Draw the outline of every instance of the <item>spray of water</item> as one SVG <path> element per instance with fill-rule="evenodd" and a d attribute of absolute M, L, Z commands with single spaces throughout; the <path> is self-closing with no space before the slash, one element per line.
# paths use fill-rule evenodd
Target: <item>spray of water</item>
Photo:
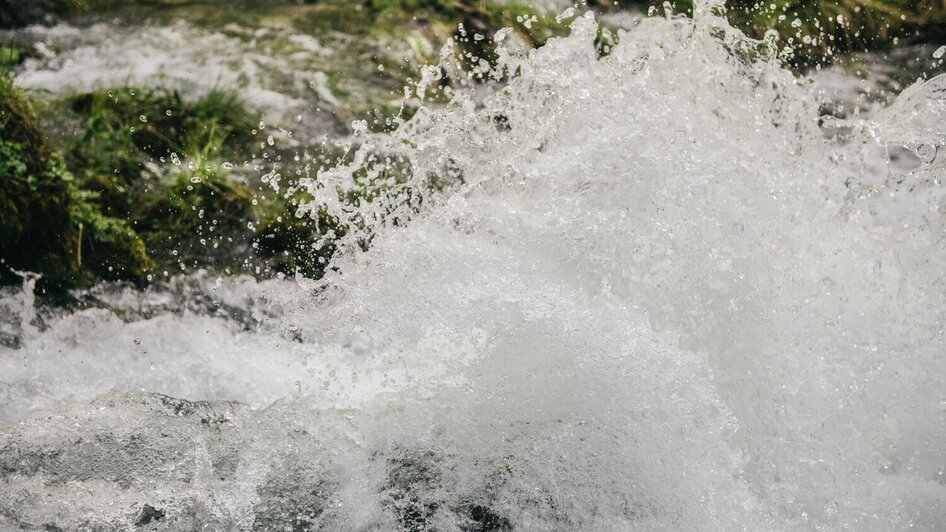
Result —
<path fill-rule="evenodd" d="M 489 90 L 462 87 L 449 49 L 440 68 L 429 69 L 414 93 L 427 98 L 444 74 L 455 77 L 447 105 L 424 107 L 391 135 L 369 136 L 358 126 L 351 161 L 300 185 L 352 228 L 331 272 L 322 281 L 207 282 L 207 297 L 247 313 L 242 321 L 185 310 L 128 322 L 107 311 L 82 311 L 56 321 L 21 348 L 1 351 L 4 430 L 0 436 L 0 524 L 73 528 L 148 524 L 169 528 L 376 530 L 859 530 L 936 529 L 946 522 L 946 392 L 943 179 L 944 78 L 913 86 L 876 117 L 835 123 L 842 136 L 825 136 L 810 80 L 781 69 L 768 43 L 748 40 L 705 8 L 692 19 L 649 17 L 621 35 L 603 58 L 594 44 L 598 27 L 589 16 L 576 16 L 571 34 L 527 55 L 502 51 Z M 345 190 L 375 190 L 375 201 L 341 202 Z M 913 154 L 909 164 L 890 164 L 895 150 Z M 189 400 L 131 392 L 160 392 Z"/>

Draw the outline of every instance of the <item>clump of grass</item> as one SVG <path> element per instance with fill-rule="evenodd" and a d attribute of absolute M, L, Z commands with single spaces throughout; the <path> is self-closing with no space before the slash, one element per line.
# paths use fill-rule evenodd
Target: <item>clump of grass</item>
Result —
<path fill-rule="evenodd" d="M 88 187 L 100 193 L 103 207 L 108 212 L 124 216 L 131 215 L 130 204 L 138 196 L 153 191 L 158 175 L 152 175 L 156 168 L 184 160 L 194 169 L 204 169 L 211 161 L 241 154 L 256 137 L 252 132 L 259 119 L 247 110 L 233 93 L 214 91 L 196 100 L 187 100 L 177 91 L 122 88 L 75 95 L 63 101 L 69 112 L 78 117 L 84 129 L 66 148 L 66 160 Z"/>
<path fill-rule="evenodd" d="M 177 91 L 159 89 L 147 90 L 130 87 L 75 95 L 66 100 L 71 111 L 85 120 L 85 133 L 73 143 L 69 153 L 79 158 L 83 166 L 91 166 L 90 171 L 113 170 L 107 162 L 96 160 L 96 153 L 112 151 L 98 149 L 97 142 L 105 141 L 125 151 L 139 151 L 138 155 L 152 159 L 171 156 L 176 153 L 180 157 L 198 157 L 226 145 L 230 152 L 240 151 L 256 138 L 253 130 L 259 120 L 258 116 L 248 111 L 235 93 L 223 91 L 213 91 L 198 99 L 187 100 Z M 132 169 L 130 175 L 137 175 L 136 170 Z"/>
<path fill-rule="evenodd" d="M 176 91 L 122 88 L 75 95 L 63 103 L 84 124 L 84 131 L 66 147 L 67 160 L 77 173 L 84 188 L 94 193 L 91 197 L 103 212 L 126 219 L 143 240 L 148 254 L 164 270 L 186 266 L 205 267 L 214 266 L 226 267 L 236 258 L 226 255 L 241 247 L 232 243 L 247 239 L 243 235 L 254 218 L 253 195 L 249 187 L 230 179 L 224 163 L 228 158 L 242 155 L 259 136 L 254 129 L 260 118 L 249 111 L 233 93 L 214 91 L 198 99 L 188 100 Z"/>

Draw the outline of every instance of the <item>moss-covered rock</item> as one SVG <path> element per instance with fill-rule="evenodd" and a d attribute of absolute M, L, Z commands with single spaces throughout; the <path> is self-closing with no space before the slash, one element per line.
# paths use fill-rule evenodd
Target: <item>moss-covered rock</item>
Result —
<path fill-rule="evenodd" d="M 69 176 L 56 173 L 57 167 L 51 166 L 46 157 L 30 150 L 28 144 L 0 139 L 0 233 L 0 282 L 18 281 L 15 271 L 30 271 L 43 273 L 47 281 L 57 285 L 71 286 L 78 282 L 79 272 L 76 243 L 77 237 L 71 214 L 74 202 L 67 182 Z M 0 99 L 0 126 L 6 118 L 7 104 Z"/>
<path fill-rule="evenodd" d="M 81 243 L 80 251 L 77 256 L 78 266 L 86 268 L 92 279 L 117 280 L 129 280 L 140 284 L 144 283 L 154 268 L 154 263 L 147 252 L 144 241 L 126 220 L 103 214 L 96 202 L 96 193 L 80 190 L 77 194 L 78 200 L 73 211 L 73 218 L 78 227 L 78 238 Z M 87 258 L 83 264 L 83 256 Z"/>
<path fill-rule="evenodd" d="M 0 271 L 0 280 L 8 282 L 16 278 L 14 270 L 42 271 L 55 282 L 68 283 L 78 274 L 77 262 L 69 259 L 75 250 L 75 235 L 71 215 L 73 204 L 68 182 L 72 177 L 61 172 L 35 123 L 34 117 L 29 105 L 9 79 L 0 74 L 0 257 L 4 261 Z"/>
<path fill-rule="evenodd" d="M 229 160 L 241 160 L 263 150 L 274 159 L 281 157 L 267 141 L 259 125 L 259 116 L 249 111 L 233 93 L 212 92 L 200 98 L 188 99 L 174 91 L 125 87 L 72 95 L 47 106 L 47 121 L 78 124 L 78 134 L 59 142 L 71 172 L 63 167 L 61 159 L 53 155 L 57 170 L 68 176 L 71 219 L 65 223 L 76 243 L 73 249 L 76 275 L 83 272 L 85 281 L 59 284 L 70 288 L 95 279 L 128 279 L 140 282 L 157 276 L 199 268 L 269 275 L 279 273 L 321 277 L 334 251 L 334 240 L 344 232 L 324 212 L 314 217 L 296 215 L 303 197 L 276 192 L 262 182 L 252 186 L 246 179 L 261 179 L 253 172 L 242 176 Z M 34 128 L 39 146 L 52 153 L 53 148 L 43 142 L 42 135 Z M 22 223 L 18 215 L 12 213 L 10 224 Z M 33 264 L 25 269 L 45 272 Z"/>
<path fill-rule="evenodd" d="M 0 271 L 0 281 L 11 282 L 17 279 L 16 270 L 42 273 L 44 286 L 64 288 L 80 286 L 96 278 L 141 280 L 152 265 L 144 251 L 142 242 L 124 220 L 104 215 L 95 203 L 92 195 L 81 190 L 59 154 L 48 144 L 36 124 L 35 116 L 28 102 L 6 77 L 0 76 L 0 197 L 0 258 L 4 263 Z"/>
<path fill-rule="evenodd" d="M 217 92 L 189 101 L 172 91 L 149 91 L 127 88 L 77 95 L 60 102 L 84 128 L 76 138 L 62 146 L 65 158 L 47 142 L 25 97 L 4 76 L 0 88 L 0 257 L 5 262 L 0 275 L 5 283 L 18 280 L 15 270 L 42 273 L 46 287 L 75 288 L 101 279 L 146 282 L 154 272 L 189 267 L 241 268 L 252 265 L 252 242 L 256 236 L 257 202 L 249 186 L 231 179 L 223 157 L 247 151 L 250 142 L 258 139 L 253 116 L 233 95 Z M 276 253 L 280 248 L 269 246 L 268 252 Z"/>

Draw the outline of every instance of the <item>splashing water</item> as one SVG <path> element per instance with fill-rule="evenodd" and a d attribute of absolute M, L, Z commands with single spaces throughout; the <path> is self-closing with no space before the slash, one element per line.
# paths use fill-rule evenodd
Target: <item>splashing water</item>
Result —
<path fill-rule="evenodd" d="M 128 321 L 101 309 L 58 318 L 20 349 L 0 351 L 0 420 L 0 526 L 116 529 L 134 524 L 168 529 L 479 530 L 859 530 L 938 529 L 946 520 L 946 393 L 943 176 L 944 77 L 913 86 L 876 117 L 839 123 L 843 138 L 824 135 L 810 81 L 779 68 L 767 43 L 751 42 L 703 9 L 695 19 L 645 18 L 600 59 L 593 44 L 598 29 L 591 18 L 576 17 L 571 34 L 527 55 L 501 54 L 497 73 L 509 76 L 484 98 L 457 88 L 446 107 L 426 107 L 391 135 L 364 138 L 351 163 L 324 172 L 306 186 L 316 199 L 355 227 L 334 271 L 321 281 L 208 282 L 208 298 L 249 315 L 243 320 L 182 310 Z M 385 199 L 348 206 L 337 201 L 336 190 L 377 184 Z M 895 149 L 915 154 L 908 164 L 890 164 Z M 392 180 L 394 165 L 411 177 Z M 370 237 L 368 252 L 352 251 Z"/>

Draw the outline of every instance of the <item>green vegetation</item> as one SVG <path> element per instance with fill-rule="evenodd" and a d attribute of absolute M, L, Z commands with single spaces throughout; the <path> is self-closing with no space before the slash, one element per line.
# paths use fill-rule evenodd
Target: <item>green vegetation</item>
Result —
<path fill-rule="evenodd" d="M 775 30 L 781 44 L 794 50 L 801 63 L 829 63 L 835 55 L 851 51 L 885 47 L 898 39 L 927 39 L 942 35 L 946 24 L 946 3 L 939 0 L 849 0 L 841 2 L 829 1 L 808 2 L 795 0 L 782 0 L 768 4 L 760 3 L 758 7 L 747 0 L 740 0 L 731 4 L 728 13 L 731 20 L 753 36 L 760 37 L 770 30 Z"/>
<path fill-rule="evenodd" d="M 780 46 L 791 50 L 794 55 L 793 62 L 799 66 L 831 62 L 836 56 L 853 51 L 882 48 L 898 41 L 919 41 L 941 39 L 946 35 L 946 2 L 939 0 L 730 0 L 726 2 L 726 14 L 731 23 L 753 37 L 761 39 L 769 32 L 774 31 Z M 676 0 L 671 3 L 673 11 L 679 13 L 692 13 L 692 0 Z M 613 5 L 620 7 L 648 5 L 663 6 L 661 1 L 622 0 Z"/>
<path fill-rule="evenodd" d="M 301 198 L 269 192 L 244 180 L 233 163 L 263 146 L 258 116 L 248 111 L 232 93 L 215 91 L 192 101 L 173 91 L 125 88 L 74 95 L 47 106 L 46 112 L 61 121 L 80 123 L 80 134 L 58 146 L 52 146 L 37 127 L 35 113 L 23 96 L 5 76 L 0 86 L 3 134 L 0 148 L 0 254 L 7 261 L 0 276 L 1 282 L 16 282 L 15 269 L 41 273 L 48 288 L 82 287 L 99 279 L 131 281 L 140 284 L 168 272 L 197 268 L 250 271 L 266 275 L 278 272 L 318 277 L 323 273 L 334 250 L 331 238 L 342 233 L 324 213 L 316 219 L 295 216 Z"/>
<path fill-rule="evenodd" d="M 188 101 L 175 91 L 124 88 L 73 96 L 60 103 L 84 125 L 83 132 L 64 147 L 66 163 L 74 170 L 80 185 L 101 212 L 128 222 L 144 243 L 149 256 L 163 272 L 171 268 L 221 266 L 224 262 L 218 239 L 242 239 L 253 214 L 252 194 L 249 188 L 228 180 L 220 158 L 246 151 L 253 136 L 251 132 L 258 119 L 246 110 L 238 99 L 230 93 L 214 92 L 194 101 Z"/>
<path fill-rule="evenodd" d="M 22 54 L 15 48 L 0 46 L 0 72 L 8 71 L 17 65 L 22 59 Z"/>
<path fill-rule="evenodd" d="M 264 274 L 276 272 L 320 277 L 335 249 L 330 243 L 313 250 L 312 244 L 320 240 L 323 232 L 334 230 L 334 223 L 323 215 L 318 220 L 295 216 L 300 198 L 277 193 L 242 177 L 237 169 L 242 159 L 263 156 L 265 135 L 259 128 L 260 117 L 248 111 L 233 93 L 215 91 L 195 100 L 187 100 L 175 91 L 125 88 L 78 95 L 61 102 L 85 124 L 84 133 L 66 146 L 66 157 L 86 188 L 95 192 L 99 207 L 108 214 L 129 220 L 161 272 L 192 268 L 243 269 Z"/>
<path fill-rule="evenodd" d="M 0 282 L 16 281 L 15 270 L 26 270 L 43 273 L 46 285 L 54 287 L 70 287 L 87 283 L 96 278 L 141 280 L 151 266 L 142 242 L 124 220 L 105 215 L 95 202 L 95 193 L 81 189 L 60 156 L 46 141 L 36 122 L 32 107 L 6 76 L 0 74 L 0 254 L 5 262 L 0 269 Z"/>

